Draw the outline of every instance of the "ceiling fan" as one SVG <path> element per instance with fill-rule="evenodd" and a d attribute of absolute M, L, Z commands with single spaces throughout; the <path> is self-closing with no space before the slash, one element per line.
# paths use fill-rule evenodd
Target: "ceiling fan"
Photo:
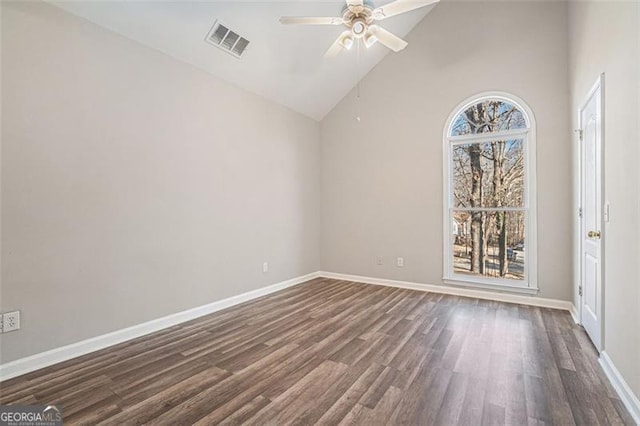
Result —
<path fill-rule="evenodd" d="M 374 23 L 378 21 L 436 3 L 440 0 L 397 0 L 376 8 L 370 0 L 346 0 L 346 4 L 343 8 L 341 17 L 281 17 L 279 21 L 283 24 L 328 25 L 343 25 L 347 28 L 330 47 L 325 54 L 326 59 L 337 56 L 344 49 L 349 50 L 358 39 L 362 39 L 367 48 L 378 42 L 395 52 L 397 52 L 405 48 L 409 43 Z"/>

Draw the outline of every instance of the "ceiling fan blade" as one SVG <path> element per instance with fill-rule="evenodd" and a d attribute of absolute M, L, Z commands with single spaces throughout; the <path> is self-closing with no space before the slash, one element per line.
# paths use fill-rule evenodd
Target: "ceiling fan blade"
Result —
<path fill-rule="evenodd" d="M 280 23 L 285 24 L 294 24 L 317 25 L 340 25 L 344 23 L 343 18 L 339 17 L 290 17 L 286 16 L 280 18 Z"/>
<path fill-rule="evenodd" d="M 440 0 L 397 0 L 374 9 L 373 16 L 375 20 L 382 20 L 393 16 L 437 3 Z"/>
<path fill-rule="evenodd" d="M 343 38 L 351 33 L 350 31 L 344 31 L 335 41 L 329 48 L 326 52 L 324 56 L 324 57 L 328 59 L 336 57 L 344 48 L 342 44 L 342 42 Z"/>
<path fill-rule="evenodd" d="M 405 48 L 408 44 L 407 42 L 383 28 L 376 25 L 369 26 L 369 30 L 377 39 L 377 41 L 395 52 L 397 52 Z"/>

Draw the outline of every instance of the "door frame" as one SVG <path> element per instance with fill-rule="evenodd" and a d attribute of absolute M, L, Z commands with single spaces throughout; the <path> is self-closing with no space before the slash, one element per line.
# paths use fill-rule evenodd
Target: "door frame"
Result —
<path fill-rule="evenodd" d="M 601 353 L 605 348 L 605 329 L 604 325 L 605 319 L 604 313 L 605 293 L 605 249 L 606 239 L 604 207 L 606 203 L 604 166 L 605 154 L 605 97 L 604 72 L 598 76 L 595 83 L 587 93 L 577 109 L 577 120 L 578 126 L 576 130 L 577 136 L 577 187 L 575 188 L 578 205 L 576 217 L 576 240 L 577 278 L 574 291 L 578 296 L 577 317 L 578 323 L 582 325 L 583 305 L 583 295 L 579 293 L 583 280 L 582 248 L 583 218 L 582 212 L 583 204 L 582 194 L 583 176 L 583 141 L 581 132 L 583 127 L 581 112 L 586 106 L 599 88 L 600 90 L 600 168 L 599 172 L 600 178 L 600 192 L 601 196 L 600 203 L 600 228 L 601 232 L 600 247 L 600 302 L 598 312 L 600 327 L 600 347 L 595 348 Z"/>

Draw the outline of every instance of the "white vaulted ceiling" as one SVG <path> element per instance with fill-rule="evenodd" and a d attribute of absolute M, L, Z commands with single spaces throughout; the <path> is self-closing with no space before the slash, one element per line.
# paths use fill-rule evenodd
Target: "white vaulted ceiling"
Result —
<path fill-rule="evenodd" d="M 376 65 L 386 54 L 394 54 L 378 44 L 369 49 L 361 48 L 360 73 L 357 69 L 356 48 L 344 52 L 334 59 L 323 59 L 324 52 L 343 30 L 343 26 L 316 26 L 280 25 L 279 16 L 339 16 L 344 2 L 310 1 L 283 2 L 269 1 L 130 1 L 124 0 L 102 1 L 65 1 L 51 0 L 53 4 L 67 11 L 206 71 L 220 78 L 320 121 L 357 83 L 358 74 L 363 75 Z M 240 60 L 203 41 L 217 19 L 250 41 L 249 47 Z M 380 24 L 402 38 L 431 10 L 430 6 L 388 19 Z M 375 6 L 390 2 L 381 0 Z"/>

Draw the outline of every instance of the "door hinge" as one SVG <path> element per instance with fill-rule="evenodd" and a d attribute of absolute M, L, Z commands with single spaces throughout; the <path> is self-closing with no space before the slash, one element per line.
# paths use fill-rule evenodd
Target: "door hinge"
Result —
<path fill-rule="evenodd" d="M 580 207 L 578 211 L 578 214 L 581 219 L 583 216 L 583 209 Z"/>
<path fill-rule="evenodd" d="M 582 296 L 583 294 L 583 289 L 581 285 L 579 287 L 579 296 Z"/>
<path fill-rule="evenodd" d="M 580 141 L 584 140 L 583 139 L 583 130 L 581 129 L 575 129 L 575 131 L 578 135 Z"/>

